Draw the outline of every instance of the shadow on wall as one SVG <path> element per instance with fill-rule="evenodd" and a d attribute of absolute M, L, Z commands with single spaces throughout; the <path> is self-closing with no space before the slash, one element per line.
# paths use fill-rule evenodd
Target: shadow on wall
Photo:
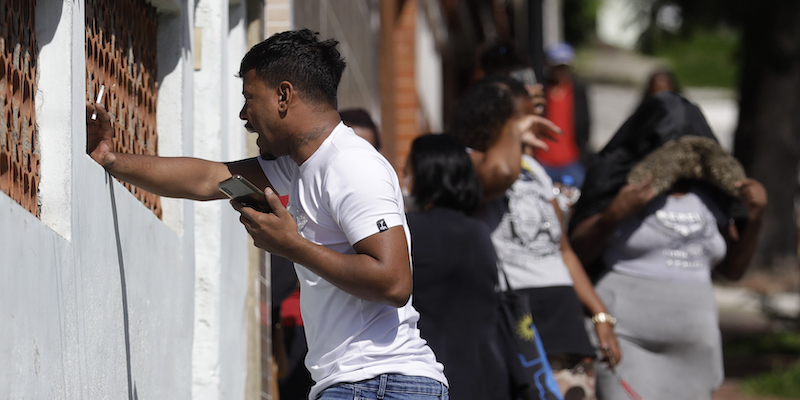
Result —
<path fill-rule="evenodd" d="M 110 197 L 112 209 L 112 216 L 114 228 L 120 275 L 121 296 L 123 311 L 123 320 L 126 360 L 127 379 L 128 387 L 128 396 L 129 400 L 139 399 L 138 397 L 132 375 L 130 335 L 128 305 L 125 269 L 120 233 L 117 208 L 114 190 L 114 180 L 110 174 L 106 173 L 106 183 L 109 188 Z"/>
<path fill-rule="evenodd" d="M 64 2 L 58 1 L 39 1 L 36 6 L 36 24 L 35 22 L 37 41 L 40 49 L 49 44 L 53 39 L 59 24 Z"/>
<path fill-rule="evenodd" d="M 158 13 L 158 47 L 157 51 L 158 63 L 158 72 L 157 81 L 160 86 L 165 77 L 170 75 L 180 64 L 181 59 L 189 60 L 193 53 L 191 46 L 191 37 L 189 29 L 192 28 L 187 24 L 188 19 L 185 14 L 194 11 L 185 9 L 178 13 Z"/>

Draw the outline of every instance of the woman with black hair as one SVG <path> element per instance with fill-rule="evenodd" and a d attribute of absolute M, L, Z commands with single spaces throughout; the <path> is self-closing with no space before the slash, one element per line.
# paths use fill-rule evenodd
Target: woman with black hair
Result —
<path fill-rule="evenodd" d="M 611 318 L 562 232 L 563 216 L 555 198 L 552 180 L 534 158 L 522 153 L 523 143 L 544 128 L 557 132 L 557 128 L 536 114 L 535 105 L 522 83 L 510 77 L 492 76 L 478 83 L 466 92 L 456 110 L 449 131 L 472 149 L 471 157 L 484 188 L 484 206 L 475 214 L 489 226 L 498 258 L 512 288 L 528 297 L 534 321 L 563 398 L 576 399 L 594 399 L 594 377 L 592 360 L 597 355 L 584 327 L 584 316 L 592 316 L 601 353 L 610 362 L 619 361 L 622 355 L 618 348 Z"/>
<path fill-rule="evenodd" d="M 465 148 L 456 138 L 446 135 L 428 134 L 414 140 L 405 168 L 406 186 L 408 193 L 407 205 L 411 211 L 407 215 L 412 237 L 412 255 L 414 262 L 414 285 L 413 304 L 420 314 L 418 325 L 421 333 L 444 366 L 452 398 L 462 400 L 509 399 L 508 375 L 499 347 L 499 299 L 495 289 L 498 283 L 495 254 L 488 229 L 482 222 L 466 215 L 480 204 L 481 186 Z"/>

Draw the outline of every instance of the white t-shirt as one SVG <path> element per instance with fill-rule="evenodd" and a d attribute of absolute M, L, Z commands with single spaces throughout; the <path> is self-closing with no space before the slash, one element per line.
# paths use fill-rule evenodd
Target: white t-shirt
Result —
<path fill-rule="evenodd" d="M 644 210 L 624 220 L 610 239 L 603 256 L 603 263 L 617 272 L 645 278 L 674 281 L 710 282 L 710 271 L 725 257 L 727 246 L 718 226 L 727 226 L 727 221 L 721 210 L 705 192 L 699 189 L 694 188 L 682 196 L 678 197 L 662 194 L 651 201 Z"/>
<path fill-rule="evenodd" d="M 504 198 L 493 206 L 495 216 L 502 214 L 499 223 L 491 235 L 499 260 L 508 276 L 509 282 L 514 289 L 560 286 L 572 286 L 573 282 L 560 250 L 562 228 L 554 207 L 550 201 L 555 198 L 552 181 L 538 162 L 529 156 L 523 155 L 522 161 L 523 167 L 518 178 L 506 192 Z"/>
<path fill-rule="evenodd" d="M 275 189 L 281 195 L 289 195 L 288 210 L 294 217 L 301 235 L 308 240 L 343 254 L 356 254 L 352 245 L 367 237 L 395 226 L 404 226 L 410 255 L 410 234 L 406 221 L 402 194 L 396 174 L 391 164 L 366 141 L 355 134 L 352 129 L 340 123 L 314 153 L 299 167 L 288 155 L 272 161 L 259 159 L 262 168 Z M 305 363 L 316 384 L 311 388 L 310 398 L 315 398 L 323 389 L 336 383 L 361 381 L 386 373 L 429 377 L 447 385 L 442 366 L 420 335 L 416 325 L 419 317 L 410 300 L 405 306 L 398 308 L 361 299 L 345 292 L 299 264 L 294 264 L 301 286 L 301 309 L 309 351 Z"/>

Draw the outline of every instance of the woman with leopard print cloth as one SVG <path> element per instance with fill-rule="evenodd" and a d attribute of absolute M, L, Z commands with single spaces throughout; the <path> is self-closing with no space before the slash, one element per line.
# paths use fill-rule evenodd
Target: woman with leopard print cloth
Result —
<path fill-rule="evenodd" d="M 721 343 L 716 306 L 711 283 L 712 269 L 732 280 L 742 276 L 753 254 L 764 208 L 767 200 L 763 186 L 755 180 L 746 178 L 740 166 L 720 148 L 699 108 L 675 92 L 665 91 L 646 98 L 635 112 L 600 153 L 591 167 L 571 221 L 570 238 L 578 256 L 596 281 L 596 290 L 617 321 L 616 330 L 625 359 L 615 370 L 645 399 L 710 399 L 723 378 Z M 598 399 L 628 399 L 615 373 L 604 366 L 596 366 Z"/>

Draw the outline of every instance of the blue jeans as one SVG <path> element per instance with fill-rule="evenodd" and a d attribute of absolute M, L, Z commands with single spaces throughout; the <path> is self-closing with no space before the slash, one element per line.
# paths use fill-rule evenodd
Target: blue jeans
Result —
<path fill-rule="evenodd" d="M 384 374 L 371 379 L 353 383 L 339 383 L 327 388 L 318 396 L 316 400 L 435 400 L 449 400 L 449 392 L 447 386 L 434 379 L 416 376 L 408 376 L 393 374 Z"/>

